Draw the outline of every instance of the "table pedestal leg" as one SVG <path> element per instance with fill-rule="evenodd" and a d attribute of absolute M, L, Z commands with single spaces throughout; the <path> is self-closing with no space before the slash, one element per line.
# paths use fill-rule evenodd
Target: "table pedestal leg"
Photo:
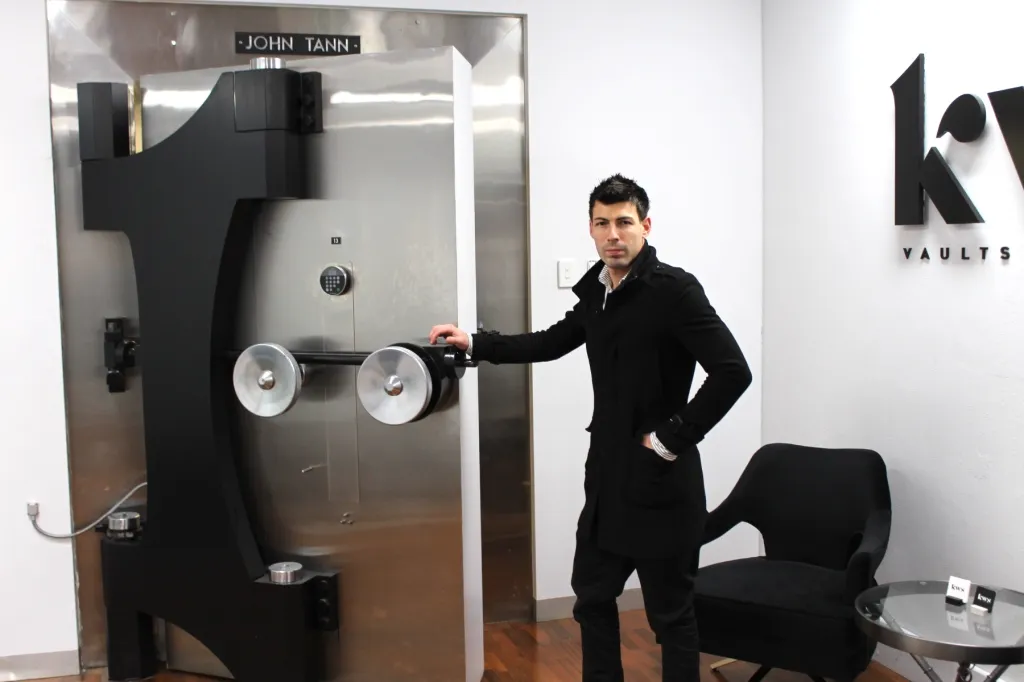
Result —
<path fill-rule="evenodd" d="M 927 660 L 915 654 L 911 654 L 911 656 L 927 676 L 931 682 L 943 682 L 936 672 L 928 662 Z"/>
<path fill-rule="evenodd" d="M 986 678 L 985 682 L 997 682 L 1002 675 L 1008 669 L 1009 665 L 1000 665 L 995 667 L 991 672 Z"/>
<path fill-rule="evenodd" d="M 916 654 L 909 654 L 919 666 L 931 682 L 943 682 L 934 669 L 924 658 Z M 973 675 L 972 671 L 973 663 L 960 662 L 958 666 L 956 682 L 972 682 Z M 1010 666 L 1006 665 L 997 665 L 986 677 L 984 682 L 997 682 Z M 887 616 L 883 613 L 878 615 L 881 621 L 889 627 L 897 631 L 902 629 L 891 615 Z M 1018 646 L 1024 643 L 1024 636 L 1018 642 Z"/>
<path fill-rule="evenodd" d="M 913 659 L 925 673 L 931 682 L 943 682 L 927 660 L 915 654 L 910 654 Z M 958 668 L 955 682 L 972 682 L 973 675 L 972 668 L 972 664 L 960 662 Z M 994 668 L 985 679 L 984 682 L 997 682 L 1005 672 L 1009 666 L 1005 665 L 1001 665 Z"/>

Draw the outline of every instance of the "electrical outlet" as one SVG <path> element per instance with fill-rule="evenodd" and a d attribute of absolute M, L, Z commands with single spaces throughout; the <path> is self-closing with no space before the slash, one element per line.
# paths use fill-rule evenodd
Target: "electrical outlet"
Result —
<path fill-rule="evenodd" d="M 558 288 L 570 288 L 576 284 L 581 276 L 579 269 L 579 262 L 572 259 L 563 259 L 558 261 Z"/>

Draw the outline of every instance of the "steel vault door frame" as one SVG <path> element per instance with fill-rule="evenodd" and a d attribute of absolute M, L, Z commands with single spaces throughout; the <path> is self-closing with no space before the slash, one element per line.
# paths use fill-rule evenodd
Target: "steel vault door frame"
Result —
<path fill-rule="evenodd" d="M 507 100 L 474 107 L 476 172 L 479 320 L 488 327 L 511 332 L 528 331 L 529 250 L 527 224 L 527 157 L 524 17 L 338 8 L 115 0 L 49 0 L 48 7 L 52 117 L 73 515 L 76 528 L 90 522 L 145 475 L 141 417 L 141 387 L 112 397 L 105 391 L 101 323 L 105 316 L 138 316 L 131 256 L 123 236 L 82 233 L 76 130 L 65 89 L 81 80 L 134 81 L 142 74 L 214 66 L 230 69 L 247 64 L 248 56 L 208 52 L 202 38 L 209 36 L 182 17 L 209 12 L 213 28 L 225 31 L 232 20 L 248 17 L 245 30 L 281 30 L 363 34 L 363 53 L 454 44 L 473 64 L 474 89 L 488 97 L 503 96 Z M 479 367 L 484 548 L 485 609 L 488 621 L 533 619 L 534 604 L 529 383 L 527 367 Z M 105 624 L 99 570 L 98 537 L 88 532 L 75 539 L 82 665 L 89 668 L 105 665 Z M 138 47 L 156 40 L 158 44 L 141 52 Z M 363 28 L 348 31 L 350 22 Z"/>

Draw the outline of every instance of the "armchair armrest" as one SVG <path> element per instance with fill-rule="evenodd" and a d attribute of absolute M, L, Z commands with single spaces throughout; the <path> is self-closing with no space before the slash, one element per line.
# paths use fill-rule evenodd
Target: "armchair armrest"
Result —
<path fill-rule="evenodd" d="M 708 514 L 705 523 L 702 545 L 709 544 L 724 535 L 741 522 L 741 499 L 734 491 L 717 507 Z"/>
<path fill-rule="evenodd" d="M 859 593 L 871 586 L 874 576 L 886 553 L 891 528 L 891 510 L 876 510 L 869 517 L 859 546 L 850 558 L 846 572 L 846 599 L 851 605 Z"/>

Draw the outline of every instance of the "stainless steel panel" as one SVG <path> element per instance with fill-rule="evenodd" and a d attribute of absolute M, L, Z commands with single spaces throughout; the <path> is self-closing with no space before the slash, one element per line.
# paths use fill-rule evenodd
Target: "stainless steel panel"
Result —
<path fill-rule="evenodd" d="M 510 333 L 528 332 L 527 292 L 529 286 L 525 228 L 527 220 L 525 187 L 526 167 L 525 136 L 525 83 L 520 73 L 524 47 L 523 25 L 517 24 L 474 68 L 474 135 L 477 247 L 478 316 L 484 327 Z M 533 620 L 532 513 L 528 367 L 514 365 L 484 365 L 479 368 L 481 439 L 481 493 L 483 517 L 483 567 L 486 621 Z"/>
<path fill-rule="evenodd" d="M 409 60 L 403 51 L 386 60 L 377 56 L 289 63 L 295 69 L 315 68 L 324 74 L 325 134 L 314 139 L 319 182 L 316 201 L 279 202 L 260 220 L 253 263 L 253 316 L 241 345 L 270 340 L 291 347 L 372 350 L 398 341 L 422 338 L 434 320 L 457 318 L 456 264 L 452 61 L 448 50 Z M 450 680 L 464 678 L 464 625 L 460 429 L 461 402 L 422 421 L 398 427 L 382 425 L 361 409 L 354 393 L 355 368 L 323 368 L 316 395 L 304 408 L 289 412 L 290 421 L 249 419 L 255 431 L 247 457 L 260 458 L 254 479 L 274 484 L 252 498 L 266 517 L 276 515 L 275 534 L 266 533 L 260 540 L 313 566 L 334 566 L 342 571 L 340 680 Z M 354 278 L 350 294 L 331 298 L 318 289 L 321 269 L 336 262 L 350 264 Z M 280 456 L 287 448 L 296 459 L 282 463 Z M 324 467 L 304 474 L 305 467 L 322 463 Z M 331 246 L 331 237 L 341 237 L 341 245 Z"/>
<path fill-rule="evenodd" d="M 231 52 L 234 30 L 358 33 L 365 53 L 453 45 L 473 63 L 479 317 L 486 326 L 512 332 L 526 330 L 527 275 L 522 27 L 519 18 L 357 10 L 48 0 L 55 169 L 73 508 L 76 525 L 88 524 L 122 493 L 145 476 L 141 407 L 142 373 L 131 379 L 128 393 L 108 395 L 104 382 L 100 326 L 104 316 L 138 316 L 131 255 L 123 234 L 82 232 L 79 193 L 75 83 L 86 80 L 132 81 L 162 73 L 165 89 L 180 72 L 245 65 L 249 57 Z M 254 450 L 248 469 L 254 516 L 265 540 L 311 556 L 336 553 L 338 537 L 367 537 L 363 519 L 350 526 L 339 522 L 361 502 L 358 476 L 364 476 L 363 492 L 388 489 L 416 498 L 413 506 L 379 505 L 397 529 L 365 541 L 397 571 L 409 562 L 410 552 L 426 550 L 447 512 L 428 503 L 445 488 L 426 488 L 399 451 L 381 451 L 367 464 L 374 436 L 360 420 L 358 433 L 345 426 L 345 415 L 355 412 L 353 384 L 344 371 L 332 371 L 310 384 L 298 406 L 278 420 L 252 426 L 253 439 L 269 444 L 288 432 L 287 456 L 270 458 L 267 447 Z M 532 608 L 527 372 L 522 367 L 479 368 L 485 606 L 487 621 L 524 617 Z M 301 296 L 314 265 L 352 258 L 359 244 L 344 239 L 340 251 L 284 241 L 285 254 L 271 258 L 274 232 L 266 228 L 253 255 L 252 306 L 242 312 L 248 339 L 286 327 L 289 310 L 272 307 L 273 321 L 258 315 L 259 288 L 274 282 L 280 295 Z M 105 664 L 105 630 L 96 536 L 87 533 L 76 539 L 83 665 L 93 667 Z M 359 300 L 354 294 L 314 319 L 302 317 L 289 343 L 305 348 L 349 347 L 357 341 L 389 343 L 395 337 L 370 331 L 359 310 L 344 307 Z M 178 126 L 204 96 L 184 82 L 178 87 L 146 92 L 146 145 Z M 378 606 L 362 625 L 367 636 L 387 636 L 393 644 L 453 614 L 432 613 L 427 599 L 401 628 Z M 371 208 L 310 215 L 312 230 L 324 238 L 328 225 L 347 230 L 397 215 L 391 194 Z M 217 673 L 186 634 L 170 627 L 167 637 L 168 657 Z M 413 272 L 390 243 L 379 250 L 369 277 L 408 276 Z M 445 276 L 417 255 L 419 280 L 410 289 L 410 301 Z M 394 575 L 382 570 L 369 590 L 386 598 Z M 435 320 L 425 311 L 422 319 L 402 319 L 422 335 Z M 293 259 L 296 276 L 265 270 Z M 338 457 L 359 439 L 359 459 Z M 447 587 L 423 577 L 424 593 Z M 304 311 L 315 313 L 319 304 L 310 293 Z M 379 466 L 389 461 L 403 467 L 397 475 Z"/>

